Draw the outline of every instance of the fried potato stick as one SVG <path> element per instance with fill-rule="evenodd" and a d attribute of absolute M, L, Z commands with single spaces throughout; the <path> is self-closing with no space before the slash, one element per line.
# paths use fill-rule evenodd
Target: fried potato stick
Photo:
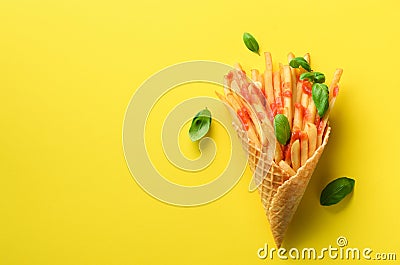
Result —
<path fill-rule="evenodd" d="M 293 122 L 293 128 L 297 127 L 300 131 L 301 130 L 303 126 L 303 115 L 304 115 L 303 111 L 304 109 L 302 105 L 298 103 L 295 103 L 295 108 Z"/>
<path fill-rule="evenodd" d="M 292 98 L 292 92 L 291 87 L 292 89 L 291 79 L 291 75 L 290 66 L 286 65 L 284 66 L 283 67 L 283 77 L 284 75 L 283 84 L 283 89 L 282 93 L 283 99 L 284 109 L 284 113 L 288 119 L 290 127 L 291 129 L 292 127 L 293 123 L 293 119 Z"/>
<path fill-rule="evenodd" d="M 276 141 L 276 145 L 274 159 L 275 162 L 278 163 L 283 159 L 283 152 L 281 146 L 278 141 Z"/>
<path fill-rule="evenodd" d="M 311 157 L 314 153 L 316 149 L 317 143 L 317 129 L 314 123 L 307 123 L 305 127 L 305 132 L 307 133 L 308 137 L 308 157 Z"/>
<path fill-rule="evenodd" d="M 277 71 L 273 73 L 273 88 L 275 100 L 276 113 L 282 113 L 282 111 L 280 110 L 283 106 L 282 96 L 281 87 L 281 82 L 280 75 L 279 71 Z"/>
<path fill-rule="evenodd" d="M 264 83 L 265 89 L 264 94 L 266 95 L 268 103 L 269 103 L 270 106 L 273 102 L 274 103 L 273 84 L 273 79 L 272 75 L 273 67 L 271 54 L 269 52 L 265 52 L 264 55 L 265 55 L 265 59 L 266 69 L 264 75 Z"/>
<path fill-rule="evenodd" d="M 284 160 L 281 160 L 278 165 L 286 172 L 291 176 L 293 176 L 297 173 L 289 166 L 291 165 L 287 164 Z"/>
<path fill-rule="evenodd" d="M 306 110 L 305 111 L 303 121 L 303 125 L 302 129 L 304 129 L 307 123 L 315 123 L 316 111 L 316 107 L 314 101 L 310 98 L 308 106 Z"/>
<path fill-rule="evenodd" d="M 308 146 L 308 137 L 307 133 L 302 131 L 300 135 L 300 154 L 301 166 L 305 165 L 305 164 L 309 157 Z"/>
<path fill-rule="evenodd" d="M 296 171 L 300 168 L 301 163 L 300 156 L 300 143 L 298 139 L 295 141 L 294 141 L 291 147 L 291 156 L 292 166 L 295 172 Z"/>
<path fill-rule="evenodd" d="M 331 83 L 329 87 L 329 101 L 333 100 L 331 99 L 338 93 L 335 93 L 335 89 L 336 89 L 340 80 L 341 76 L 343 72 L 343 70 L 339 68 L 335 70 L 335 72 Z"/>
<path fill-rule="evenodd" d="M 293 95 L 292 99 L 293 103 L 296 103 L 297 91 L 297 77 L 298 79 L 297 73 L 297 69 L 295 68 L 290 67 L 291 72 L 292 90 L 292 95 Z M 290 64 L 290 61 L 295 58 L 295 56 L 291 51 L 288 55 L 288 64 Z"/>
<path fill-rule="evenodd" d="M 329 102 L 329 106 L 324 116 L 321 120 L 319 125 L 318 126 L 318 135 L 317 146 L 319 146 L 322 144 L 323 136 L 325 129 L 327 125 L 330 113 L 332 110 L 335 103 L 338 92 L 338 84 L 340 80 L 343 70 L 339 68 L 335 71 L 333 79 L 330 86 L 329 87 L 329 98 L 330 98 Z"/>
<path fill-rule="evenodd" d="M 261 80 L 259 72 L 257 69 L 253 69 L 251 70 L 252 80 L 257 86 L 260 90 L 264 90 L 263 87 L 263 82 Z"/>

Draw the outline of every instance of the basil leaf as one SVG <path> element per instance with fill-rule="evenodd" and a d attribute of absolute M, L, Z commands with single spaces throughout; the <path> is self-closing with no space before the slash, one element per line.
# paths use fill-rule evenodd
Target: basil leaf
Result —
<path fill-rule="evenodd" d="M 323 73 L 317 72 L 304 72 L 306 73 L 302 73 L 299 78 L 301 80 L 307 79 L 312 82 L 315 83 L 324 83 L 325 81 L 325 77 Z"/>
<path fill-rule="evenodd" d="M 317 83 L 324 83 L 325 81 L 325 75 L 323 73 L 317 72 L 313 72 L 314 76 L 314 82 Z"/>
<path fill-rule="evenodd" d="M 245 32 L 243 35 L 243 40 L 247 48 L 251 51 L 260 55 L 259 50 L 259 46 L 257 40 L 249 33 Z"/>
<path fill-rule="evenodd" d="M 312 72 L 305 72 L 301 74 L 299 78 L 301 80 L 307 79 L 312 82 L 314 81 L 314 73 Z"/>
<path fill-rule="evenodd" d="M 204 136 L 206 135 L 210 128 L 212 118 L 211 117 L 211 113 L 207 108 L 203 110 L 202 110 L 196 114 L 192 121 L 191 126 L 189 130 L 189 136 L 192 142 L 196 141 L 200 139 Z"/>
<path fill-rule="evenodd" d="M 355 184 L 355 180 L 350 178 L 344 177 L 335 180 L 331 182 L 325 187 L 321 193 L 320 200 L 320 204 L 324 206 L 327 206 L 335 204 L 339 202 L 347 195 L 352 191 Z"/>
<path fill-rule="evenodd" d="M 276 137 L 279 143 L 283 144 L 281 145 L 286 145 L 291 136 L 290 127 L 288 120 L 286 116 L 282 114 L 277 114 L 274 119 L 274 128 Z"/>
<path fill-rule="evenodd" d="M 306 70 L 306 71 L 310 72 L 312 71 L 310 66 L 308 62 L 302 57 L 296 57 L 291 60 L 289 64 L 292 68 L 299 68 L 300 66 Z"/>
<path fill-rule="evenodd" d="M 314 83 L 312 87 L 312 98 L 314 102 L 318 112 L 319 117 L 323 117 L 329 106 L 329 91 L 328 86 L 324 84 Z"/>

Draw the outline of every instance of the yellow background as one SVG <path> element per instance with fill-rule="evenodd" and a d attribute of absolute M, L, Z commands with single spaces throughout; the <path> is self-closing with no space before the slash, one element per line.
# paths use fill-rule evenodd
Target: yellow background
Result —
<path fill-rule="evenodd" d="M 172 64 L 195 59 L 213 60 L 231 64 L 240 61 L 247 70 L 253 67 L 263 69 L 263 59 L 246 50 L 241 39 L 243 31 L 249 31 L 257 38 L 263 51 L 271 51 L 275 60 L 283 62 L 289 50 L 297 54 L 311 53 L 313 67 L 325 73 L 329 82 L 336 67 L 344 68 L 340 94 L 331 117 L 332 137 L 287 233 L 286 247 L 309 247 L 322 248 L 334 243 L 339 235 L 347 236 L 350 247 L 369 247 L 378 252 L 400 252 L 399 243 L 399 139 L 399 56 L 400 38 L 398 1 L 208 1 L 77 1 L 14 0 L 0 2 L 0 111 L 1 115 L 0 202 L 0 264 L 254 264 L 289 264 L 285 261 L 257 259 L 256 251 L 266 243 L 273 244 L 272 238 L 257 193 L 248 193 L 249 171 L 232 191 L 217 201 L 200 207 L 188 208 L 171 206 L 160 202 L 148 195 L 135 183 L 126 166 L 122 148 L 122 126 L 125 109 L 136 88 L 152 74 Z M 318 200 L 320 191 L 331 180 L 344 174 L 357 179 L 354 193 L 339 205 L 328 208 L 320 207 Z M 183 138 L 183 149 L 190 153 L 189 143 Z M 320 264 L 335 264 L 327 258 Z M 216 136 L 225 135 L 217 127 Z M 158 137 L 159 131 L 149 132 Z M 216 142 L 225 142 L 217 137 Z"/>

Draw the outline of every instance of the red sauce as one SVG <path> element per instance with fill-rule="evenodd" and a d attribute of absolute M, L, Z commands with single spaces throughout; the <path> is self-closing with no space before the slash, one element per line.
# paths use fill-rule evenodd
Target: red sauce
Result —
<path fill-rule="evenodd" d="M 286 160 L 286 158 L 290 157 L 291 153 L 291 144 L 289 144 L 285 146 L 283 151 L 284 157 L 283 159 Z"/>
<path fill-rule="evenodd" d="M 307 133 L 303 132 L 301 132 L 300 135 L 300 140 L 303 141 L 307 140 L 308 138 L 308 137 Z"/>
<path fill-rule="evenodd" d="M 250 117 L 248 111 L 246 107 L 243 107 L 237 111 L 237 114 L 243 126 L 246 131 L 249 129 L 249 123 Z"/>
<path fill-rule="evenodd" d="M 300 137 L 301 132 L 299 128 L 295 127 L 294 129 L 293 127 L 293 131 L 291 137 L 291 144 L 297 140 L 301 138 Z"/>
<path fill-rule="evenodd" d="M 318 128 L 318 126 L 320 122 L 320 117 L 317 113 L 315 120 L 315 124 Z"/>
<path fill-rule="evenodd" d="M 311 96 L 312 92 L 312 86 L 311 82 L 310 82 L 306 80 L 302 81 L 302 88 L 304 93 L 306 93 L 306 94 Z"/>
<path fill-rule="evenodd" d="M 284 91 L 289 89 L 290 91 L 291 86 L 290 82 L 282 82 L 281 85 L 282 89 L 280 90 Z"/>
<path fill-rule="evenodd" d="M 323 133 L 324 125 L 325 124 L 321 118 L 320 119 L 319 115 L 316 115 L 316 119 L 315 124 L 317 128 L 317 133 L 319 134 Z"/>
<path fill-rule="evenodd" d="M 339 86 L 335 86 L 333 90 L 333 97 L 336 97 L 339 91 Z"/>
<path fill-rule="evenodd" d="M 310 114 L 311 115 L 308 109 L 305 109 L 304 113 L 303 114 L 303 120 L 307 120 L 307 122 L 310 118 Z"/>
<path fill-rule="evenodd" d="M 307 109 L 306 109 L 299 103 L 295 103 L 295 107 L 297 111 L 298 109 L 298 113 L 299 111 L 301 118 L 302 116 L 303 120 L 306 114 L 304 113 L 307 113 Z"/>
<path fill-rule="evenodd" d="M 298 110 L 302 112 L 300 113 L 303 113 L 305 109 L 300 103 L 295 103 L 295 108 L 300 109 Z"/>
<path fill-rule="evenodd" d="M 317 132 L 318 134 L 322 134 L 325 126 L 324 126 L 325 124 L 321 119 L 317 126 Z"/>
<path fill-rule="evenodd" d="M 290 140 L 289 144 L 288 144 L 285 146 L 283 151 L 284 155 L 284 159 L 288 157 L 290 157 L 291 147 L 294 141 L 300 139 L 301 132 L 299 128 L 295 127 L 294 126 L 293 131 Z"/>
<path fill-rule="evenodd" d="M 290 97 L 291 99 L 292 96 L 292 92 L 290 90 L 286 90 L 281 94 L 285 97 Z"/>
<path fill-rule="evenodd" d="M 279 108 L 283 106 L 282 98 L 281 97 L 277 97 L 275 101 L 276 106 Z"/>
<path fill-rule="evenodd" d="M 276 102 L 275 104 L 274 102 L 270 104 L 270 108 L 272 112 L 274 117 L 275 117 L 277 113 L 276 114 L 277 107 L 276 106 Z"/>
<path fill-rule="evenodd" d="M 281 98 L 278 98 L 278 101 L 274 103 L 271 103 L 270 107 L 272 112 L 274 118 L 277 114 L 283 114 L 283 108 L 282 103 L 279 99 Z"/>

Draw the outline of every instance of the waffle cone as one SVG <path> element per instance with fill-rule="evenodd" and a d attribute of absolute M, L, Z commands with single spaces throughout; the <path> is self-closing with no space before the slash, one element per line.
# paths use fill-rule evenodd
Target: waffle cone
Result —
<path fill-rule="evenodd" d="M 256 170 L 256 166 L 265 168 L 263 176 L 253 176 L 256 178 L 260 178 L 264 177 L 258 189 L 261 196 L 261 201 L 269 221 L 274 241 L 279 249 L 283 241 L 285 233 L 296 211 L 319 160 L 328 141 L 331 127 L 327 127 L 323 142 L 319 147 L 303 166 L 299 168 L 295 175 L 291 176 L 282 169 L 272 160 L 272 164 L 262 161 L 259 164 L 261 150 L 249 141 L 246 134 L 243 130 L 236 128 L 240 140 L 243 148 L 248 154 L 248 160 L 250 168 L 254 173 L 260 174 L 261 170 Z"/>

